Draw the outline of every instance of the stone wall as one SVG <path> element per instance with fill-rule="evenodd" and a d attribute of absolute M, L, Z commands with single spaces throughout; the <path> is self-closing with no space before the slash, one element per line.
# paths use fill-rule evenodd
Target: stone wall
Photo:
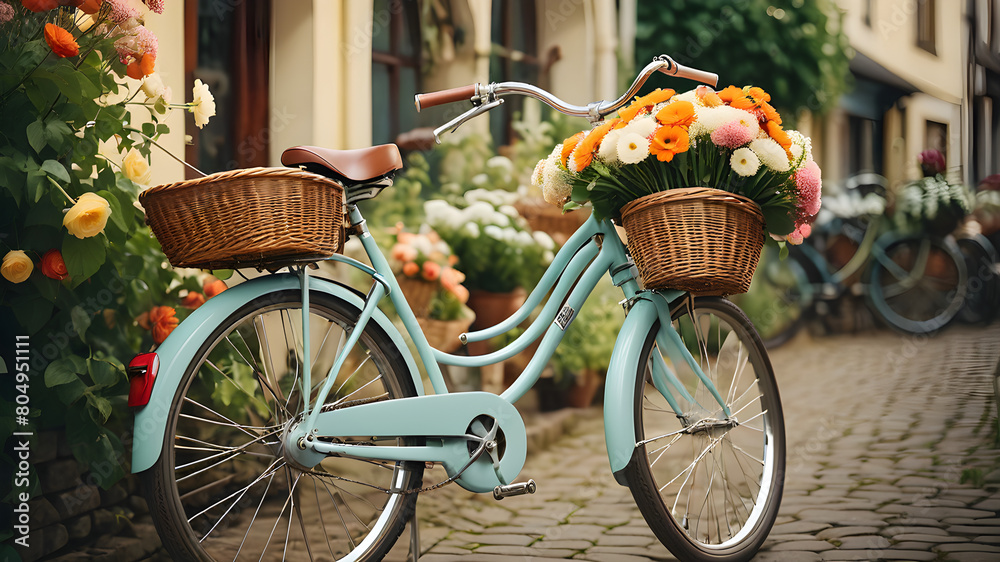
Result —
<path fill-rule="evenodd" d="M 32 462 L 38 476 L 42 494 L 30 501 L 30 536 L 29 549 L 17 548 L 24 562 L 96 560 L 115 562 L 133 562 L 162 554 L 160 540 L 149 518 L 147 504 L 139 493 L 137 476 L 129 475 L 107 490 L 100 488 L 74 458 L 62 432 L 48 431 L 38 433 L 38 439 L 32 446 Z"/>

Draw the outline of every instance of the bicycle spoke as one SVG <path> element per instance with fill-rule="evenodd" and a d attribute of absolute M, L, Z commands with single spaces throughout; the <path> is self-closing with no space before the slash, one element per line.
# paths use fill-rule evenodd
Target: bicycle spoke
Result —
<path fill-rule="evenodd" d="M 260 500 L 251 519 L 250 524 L 247 528 L 239 547 L 232 561 L 235 562 L 239 556 L 239 554 L 242 550 L 248 536 L 254 524 L 262 506 L 267 497 L 267 493 L 273 480 L 274 476 L 277 472 L 277 470 L 273 470 L 268 478 L 268 483 L 263 492 Z"/>
<path fill-rule="evenodd" d="M 241 490 L 237 490 L 228 496 L 216 502 L 188 519 L 189 523 L 214 508 L 231 498 L 240 493 Z M 279 459 L 275 459 L 275 463 L 282 463 L 275 468 L 274 463 L 252 482 L 245 487 L 244 489 L 251 487 L 270 474 L 268 470 L 276 471 L 286 464 Z"/>
<path fill-rule="evenodd" d="M 320 508 L 321 502 L 319 495 L 317 482 L 315 478 L 313 478 L 313 485 L 317 508 L 317 513 L 320 519 L 321 526 L 323 530 L 323 535 L 326 541 L 332 561 L 336 559 L 330 540 L 329 534 L 326 529 L 325 519 L 323 515 L 323 509 Z"/>

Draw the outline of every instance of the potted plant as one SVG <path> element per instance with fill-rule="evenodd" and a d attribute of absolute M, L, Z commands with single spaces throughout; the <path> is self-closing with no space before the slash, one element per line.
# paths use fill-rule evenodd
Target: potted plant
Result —
<path fill-rule="evenodd" d="M 599 286 L 568 327 L 562 341 L 555 351 L 552 361 L 555 383 L 566 389 L 566 402 L 569 406 L 583 408 L 593 403 L 608 368 L 620 325 L 619 309 L 616 305 L 617 297 L 615 287 L 606 281 Z"/>
<path fill-rule="evenodd" d="M 923 174 L 922 178 L 906 185 L 902 188 L 897 197 L 894 216 L 897 226 L 902 229 L 923 230 L 941 236 L 947 235 L 956 228 L 960 220 L 971 212 L 973 195 L 970 190 L 961 183 L 951 182 L 943 175 L 946 168 L 944 157 L 939 150 L 925 150 L 919 155 L 918 160 Z"/>
<path fill-rule="evenodd" d="M 465 285 L 470 289 L 470 307 L 477 313 L 477 323 L 483 326 L 493 325 L 505 319 L 522 304 L 525 297 L 524 287 L 534 285 L 552 258 L 555 244 L 547 234 L 529 231 L 515 209 L 509 204 L 516 195 L 508 192 L 476 189 L 465 193 L 465 207 L 455 206 L 443 200 L 432 200 L 425 203 L 426 220 L 452 248 L 466 275 Z"/>
<path fill-rule="evenodd" d="M 405 232 L 402 223 L 398 223 L 392 230 L 392 245 L 390 253 L 394 272 L 406 299 L 417 317 L 428 317 L 432 300 L 436 293 L 444 286 L 463 304 L 468 300 L 468 292 L 461 284 L 465 276 L 453 267 L 458 261 L 458 257 L 453 254 L 449 245 L 432 229 L 425 225 L 419 233 Z"/>
<path fill-rule="evenodd" d="M 633 256 L 647 286 L 682 288 L 696 292 L 734 293 L 746 291 L 766 233 L 779 241 L 797 244 L 812 231 L 810 223 L 820 207 L 820 171 L 812 158 L 810 140 L 794 130 L 783 130 L 781 117 L 769 103 L 771 97 L 760 88 L 731 86 L 721 91 L 702 86 L 677 96 L 673 90 L 658 90 L 637 99 L 613 118 L 567 139 L 535 167 L 532 182 L 541 188 L 546 200 L 567 210 L 588 204 L 598 219 L 611 218 L 625 226 Z M 718 250 L 709 260 L 700 249 Z"/>

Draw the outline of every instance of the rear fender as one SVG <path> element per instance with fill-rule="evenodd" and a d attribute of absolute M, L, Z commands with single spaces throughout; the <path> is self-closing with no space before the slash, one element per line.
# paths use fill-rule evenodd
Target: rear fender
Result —
<path fill-rule="evenodd" d="M 263 276 L 237 285 L 213 297 L 184 320 L 156 350 L 160 363 L 148 404 L 135 412 L 132 458 L 132 472 L 137 473 L 149 469 L 160 456 L 171 405 L 182 377 L 198 351 L 214 330 L 246 303 L 273 292 L 300 289 L 300 279 L 292 273 Z M 390 338 L 402 355 L 419 396 L 423 394 L 423 385 L 419 371 L 403 336 L 381 311 L 376 309 L 372 319 Z M 351 289 L 328 280 L 314 277 L 309 282 L 310 294 L 325 293 L 339 298 L 361 310 L 364 305 L 364 299 Z"/>

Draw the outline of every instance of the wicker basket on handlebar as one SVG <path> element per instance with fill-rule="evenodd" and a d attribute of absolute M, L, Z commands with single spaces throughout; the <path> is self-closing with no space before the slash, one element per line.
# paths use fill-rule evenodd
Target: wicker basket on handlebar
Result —
<path fill-rule="evenodd" d="M 763 216 L 758 205 L 744 197 L 720 190 L 707 188 L 679 188 L 644 196 L 626 205 L 621 212 L 630 250 L 646 289 L 680 289 L 701 295 L 722 295 L 744 293 L 748 290 L 763 244 Z"/>
<path fill-rule="evenodd" d="M 251 267 L 263 268 L 277 264 L 323 259 L 343 250 L 343 187 L 326 177 L 292 168 L 251 168 L 218 173 L 204 177 L 150 188 L 138 196 L 146 212 L 146 219 L 172 266 L 212 269 Z"/>

